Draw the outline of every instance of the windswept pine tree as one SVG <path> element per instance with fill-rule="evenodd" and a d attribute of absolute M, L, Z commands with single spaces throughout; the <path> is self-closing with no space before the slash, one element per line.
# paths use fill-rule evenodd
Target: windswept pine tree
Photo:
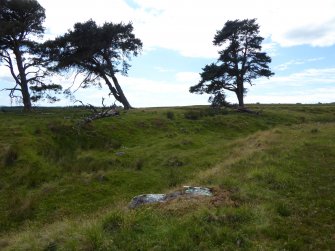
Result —
<path fill-rule="evenodd" d="M 112 95 L 127 109 L 132 108 L 123 91 L 115 74 L 120 73 L 126 76 L 130 66 L 129 61 L 132 56 L 137 56 L 142 48 L 142 43 L 140 39 L 136 38 L 133 32 L 133 27 L 131 23 L 126 24 L 120 23 L 116 24 L 112 23 L 106 23 L 100 27 L 92 19 L 84 23 L 75 23 L 74 29 L 59 37 L 52 41 L 45 42 L 45 56 L 49 57 L 55 64 L 49 69 L 58 72 L 73 70 L 80 74 L 84 75 L 84 79 L 79 85 L 84 88 L 94 85 L 101 86 L 102 79 L 108 87 Z"/>
<path fill-rule="evenodd" d="M 221 105 L 225 103 L 225 91 L 231 91 L 235 93 L 237 97 L 240 110 L 244 108 L 244 96 L 246 92 L 245 83 L 252 85 L 253 80 L 260 77 L 269 77 L 274 74 L 269 68 L 269 64 L 272 60 L 266 53 L 261 51 L 261 44 L 263 39 L 259 34 L 259 26 L 256 22 L 256 19 L 247 19 L 241 20 L 227 21 L 222 29 L 216 32 L 213 43 L 216 46 L 221 46 L 224 48 L 219 51 L 219 57 L 216 63 L 204 66 L 202 74 L 200 74 L 201 78 L 200 82 L 196 85 L 190 88 L 190 93 L 195 93 L 204 94 L 202 93 L 212 94 L 209 100 L 213 105 Z"/>
<path fill-rule="evenodd" d="M 13 78 L 13 87 L 4 89 L 9 92 L 10 98 L 18 98 L 23 104 L 25 110 L 30 110 L 33 102 L 37 101 L 42 98 L 46 98 L 51 101 L 57 101 L 56 97 L 50 95 L 49 91 L 53 91 L 58 92 L 63 88 L 59 85 L 53 84 L 48 84 L 44 81 L 48 73 L 45 68 L 46 62 L 38 56 L 40 43 L 36 42 L 36 38 L 41 37 L 44 32 L 44 28 L 42 24 L 45 19 L 45 9 L 35 0 L 0 0 L 0 63 L 4 64 L 9 70 Z"/>

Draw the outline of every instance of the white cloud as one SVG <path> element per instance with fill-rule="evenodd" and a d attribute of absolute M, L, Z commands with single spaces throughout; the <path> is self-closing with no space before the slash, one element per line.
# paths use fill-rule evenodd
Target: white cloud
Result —
<path fill-rule="evenodd" d="M 289 46 L 305 44 L 316 46 L 327 46 L 335 43 L 335 20 L 333 14 L 335 10 L 335 0 L 323 0 L 322 3 L 312 0 L 297 0 L 293 1 L 285 0 L 279 1 L 257 0 L 252 1 L 246 0 L 240 0 L 238 3 L 219 0 L 193 1 L 191 0 L 162 0 L 158 1 L 136 0 L 142 11 L 154 9 L 161 14 L 152 15 L 145 20 L 139 28 L 139 32 L 147 46 L 160 47 L 171 49 L 178 51 L 184 56 L 197 57 L 217 57 L 216 49 L 212 44 L 212 40 L 216 30 L 220 29 L 227 20 L 250 18 L 257 18 L 260 25 L 262 35 L 266 37 L 271 37 L 273 42 L 282 46 Z"/>
<path fill-rule="evenodd" d="M 155 66 L 154 69 L 161 73 L 172 72 L 173 72 L 175 71 L 169 68 L 159 66 Z"/>
<path fill-rule="evenodd" d="M 288 46 L 306 44 L 314 46 L 326 46 L 335 44 L 335 0 L 324 0 L 320 1 L 310 0 L 284 0 L 280 1 L 258 0 L 241 0 L 237 2 L 220 0 L 131 0 L 137 4 L 139 8 L 133 8 L 124 0 L 83 0 L 79 1 L 71 0 L 39 0 L 42 6 L 46 8 L 46 19 L 47 37 L 51 38 L 62 34 L 73 27 L 74 22 L 82 22 L 91 18 L 101 24 L 105 22 L 124 22 L 133 21 L 135 33 L 144 43 L 144 53 L 156 48 L 165 48 L 179 52 L 182 56 L 193 57 L 217 58 L 217 48 L 213 47 L 212 42 L 215 32 L 222 27 L 227 20 L 250 18 L 257 18 L 260 25 L 262 36 L 269 38 L 263 47 L 271 56 L 276 55 L 276 49 L 277 45 Z M 173 83 L 165 81 L 154 81 L 149 79 L 129 78 L 123 78 L 120 82 L 129 98 L 130 102 L 135 106 L 151 106 L 172 105 L 207 104 L 207 97 L 188 93 L 189 86 L 199 81 L 199 74 L 191 72 L 178 72 L 170 70 L 176 76 Z M 277 90 L 274 88 L 301 87 L 302 92 L 307 88 L 315 90 L 307 96 L 323 96 L 329 101 L 331 96 L 335 96 L 334 89 L 322 90 L 315 87 L 320 84 L 335 84 L 335 71 L 333 67 L 327 69 L 310 69 L 283 77 L 276 76 L 269 79 L 259 79 L 255 87 L 251 87 L 247 99 L 255 97 L 259 94 L 264 97 L 262 93 Z M 101 98 L 109 91 L 103 90 L 90 89 L 78 91 L 78 95 L 89 102 L 100 104 Z M 281 92 L 263 99 L 270 101 L 285 102 L 279 97 L 286 97 L 287 101 L 294 94 L 286 95 Z M 305 63 L 300 60 L 295 60 L 278 67 L 283 70 L 291 65 Z M 5 84 L 4 78 L 8 77 L 8 71 L 6 74 L 0 67 L 0 87 Z M 1 92 L 0 100 L 2 104 L 10 103 Z M 157 71 L 165 72 L 171 69 L 155 67 Z M 296 93 L 295 94 L 303 99 L 303 95 Z M 58 82 L 64 81 L 59 78 Z M 287 89 L 288 94 L 291 89 Z"/>
<path fill-rule="evenodd" d="M 256 102 L 263 103 L 289 103 L 293 104 L 298 103 L 302 103 L 309 104 L 321 102 L 324 103 L 329 103 L 334 102 L 335 88 L 328 88 L 322 89 L 324 88 L 320 89 L 319 89 L 302 92 L 287 93 L 286 95 L 279 95 L 274 94 L 270 95 L 251 95 L 246 98 L 246 102 L 249 103 L 258 103 Z"/>
<path fill-rule="evenodd" d="M 283 71 L 288 69 L 292 66 L 297 65 L 301 65 L 312 62 L 320 61 L 324 59 L 324 57 L 316 57 L 318 58 L 303 59 L 299 59 L 291 60 L 285 63 L 275 66 L 274 69 L 279 71 Z"/>
<path fill-rule="evenodd" d="M 289 29 L 280 33 L 273 35 L 273 39 L 278 41 L 282 46 L 309 45 L 314 46 L 320 46 L 320 47 L 333 45 L 335 42 L 335 18 L 325 20 L 316 20 L 312 22 L 311 21 L 302 23 L 301 22 L 299 26 L 295 25 Z"/>
<path fill-rule="evenodd" d="M 119 76 L 118 77 L 119 82 L 122 87 L 125 94 L 131 105 L 135 107 L 146 107 L 169 106 L 181 106 L 201 104 L 207 104 L 208 95 L 196 95 L 189 93 L 189 87 L 196 82 L 194 77 L 195 73 L 188 72 L 184 73 L 176 73 L 176 80 L 172 82 L 164 81 L 159 81 L 142 78 L 138 78 Z M 101 99 L 106 98 L 106 104 L 110 104 L 115 101 L 114 97 L 108 97 L 109 90 L 103 83 L 101 89 L 92 87 L 87 89 L 78 89 L 74 94 L 76 99 L 88 104 L 97 105 L 101 105 Z M 56 105 L 68 106 L 74 104 L 69 100 L 62 98 L 62 101 L 57 103 Z M 72 79 L 64 80 L 63 81 L 67 81 L 68 88 L 72 83 Z M 75 90 L 77 86 L 75 85 L 71 90 Z"/>
<path fill-rule="evenodd" d="M 48 0 L 39 0 L 39 2 L 46 10 L 46 20 L 45 25 L 49 34 L 54 35 L 61 35 L 69 29 L 71 29 L 76 22 L 83 22 L 92 19 L 101 24 L 107 21 L 119 22 L 122 21 L 127 22 L 133 20 L 135 16 L 134 10 L 127 5 L 125 1 L 121 0 L 97 0 L 93 1 L 87 0 L 78 1 L 72 0 L 60 0 L 56 1 Z"/>
<path fill-rule="evenodd" d="M 91 18 L 99 23 L 108 22 L 133 22 L 137 36 L 144 42 L 144 49 L 159 48 L 171 49 L 180 52 L 183 56 L 194 57 L 217 57 L 217 49 L 211 44 L 216 30 L 221 29 L 227 20 L 250 18 L 257 18 L 260 25 L 262 36 L 271 37 L 272 41 L 282 46 L 289 46 L 305 44 L 316 46 L 327 46 L 335 44 L 335 0 L 324 0 L 320 2 L 312 0 L 285 0 L 279 1 L 257 0 L 241 0 L 237 3 L 232 1 L 212 0 L 133 0 L 139 8 L 133 8 L 124 0 L 81 0 L 80 2 L 72 0 L 40 0 L 41 5 L 46 8 L 46 24 L 49 39 L 64 32 L 73 27 L 74 22 L 82 22 Z"/>
<path fill-rule="evenodd" d="M 299 72 L 283 77 L 278 77 L 275 81 L 279 82 L 279 81 L 283 84 L 287 83 L 291 84 L 295 84 L 295 85 L 308 87 L 308 85 L 327 84 L 334 84 L 335 86 L 335 68 L 315 69 L 311 68 L 313 69 L 307 69 L 301 72 Z"/>
<path fill-rule="evenodd" d="M 323 0 L 322 2 L 313 0 L 285 0 L 279 1 L 257 0 L 240 0 L 239 2 L 216 0 L 133 0 L 139 8 L 131 8 L 125 0 L 83 0 L 79 2 L 74 0 L 60 0 L 56 1 L 46 0 L 39 0 L 46 9 L 46 28 L 51 35 L 59 35 L 71 28 L 75 22 L 82 22 L 91 18 L 100 23 L 107 22 L 133 21 L 136 35 L 144 42 L 145 50 L 156 47 L 170 49 L 180 52 L 183 56 L 194 57 L 217 57 L 217 49 L 211 44 L 216 30 L 221 29 L 227 20 L 250 18 L 257 18 L 260 25 L 262 36 L 271 37 L 272 41 L 283 46 L 307 44 L 315 46 L 326 46 L 335 44 L 335 0 Z"/>
<path fill-rule="evenodd" d="M 262 50 L 266 52 L 270 57 L 274 57 L 278 55 L 277 51 L 278 45 L 277 43 L 273 42 L 266 42 L 262 44 Z"/>
<path fill-rule="evenodd" d="M 300 65 L 304 64 L 304 61 L 298 60 L 291 60 L 287 62 L 279 65 L 273 68 L 276 70 L 281 71 L 287 70 L 290 66 L 295 65 Z"/>
<path fill-rule="evenodd" d="M 200 80 L 200 76 L 199 73 L 193 72 L 180 72 L 176 74 L 176 80 L 179 82 L 192 84 L 192 83 L 196 84 Z"/>
<path fill-rule="evenodd" d="M 5 67 L 7 66 L 1 65 L 0 66 L 0 89 L 2 89 L 4 85 L 7 85 L 14 81 L 10 73 L 9 68 Z"/>
<path fill-rule="evenodd" d="M 136 107 L 145 107 L 168 106 L 181 106 L 201 104 L 207 104 L 208 95 L 196 95 L 189 93 L 189 88 L 193 82 L 188 82 L 192 79 L 188 78 L 189 81 L 186 81 L 186 78 L 180 78 L 173 82 L 161 81 L 156 81 L 147 79 L 139 78 L 121 77 L 120 75 L 119 79 L 126 94 L 131 104 Z M 180 74 L 181 77 L 185 74 Z"/>
<path fill-rule="evenodd" d="M 269 79 L 260 79 L 256 81 L 256 85 L 249 88 L 248 94 L 246 98 L 246 102 L 256 103 L 254 102 L 269 103 L 302 103 L 333 102 L 335 101 L 335 68 L 326 68 L 324 69 L 309 69 L 286 76 L 276 76 Z"/>

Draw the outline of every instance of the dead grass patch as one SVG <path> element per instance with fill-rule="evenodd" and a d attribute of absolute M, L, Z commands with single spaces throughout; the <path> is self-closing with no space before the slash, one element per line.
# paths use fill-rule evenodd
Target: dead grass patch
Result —
<path fill-rule="evenodd" d="M 191 196 L 187 194 L 184 194 L 175 199 L 170 200 L 163 203 L 158 203 L 152 206 L 158 209 L 173 215 L 181 216 L 200 209 L 214 207 L 220 207 L 224 206 L 231 207 L 238 207 L 238 202 L 233 200 L 232 195 L 233 192 L 228 190 L 222 189 L 218 187 L 210 188 L 214 196 L 194 196 L 196 195 Z"/>

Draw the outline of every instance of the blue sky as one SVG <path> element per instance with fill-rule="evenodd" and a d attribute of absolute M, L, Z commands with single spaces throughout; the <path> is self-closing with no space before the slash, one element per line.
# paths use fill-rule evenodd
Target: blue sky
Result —
<path fill-rule="evenodd" d="M 188 90 L 191 85 L 197 84 L 201 70 L 205 65 L 216 61 L 218 48 L 211 45 L 216 30 L 221 29 L 227 20 L 250 18 L 256 18 L 261 28 L 261 34 L 265 39 L 262 47 L 272 58 L 271 69 L 276 75 L 270 79 L 264 78 L 256 80 L 253 86 L 247 86 L 249 90 L 245 100 L 248 103 L 319 103 L 335 102 L 335 0 L 325 0 L 315 1 L 307 0 L 283 1 L 261 0 L 241 0 L 237 2 L 222 0 L 93 0 L 81 0 L 79 7 L 76 0 L 38 0 L 46 10 L 46 39 L 53 38 L 72 28 L 75 22 L 82 22 L 91 18 L 101 24 L 105 22 L 133 22 L 135 35 L 142 40 L 144 45 L 143 52 L 131 61 L 132 66 L 127 77 L 119 76 L 119 81 L 131 104 L 136 107 L 169 106 L 207 104 L 208 95 L 189 94 Z M 107 97 L 108 92 L 107 88 L 78 90 L 74 95 L 85 103 L 100 104 L 102 97 Z M 12 85 L 8 70 L 0 66 L 0 89 Z M 71 85 L 73 78 L 69 76 L 55 76 L 52 81 L 63 84 L 65 88 Z M 0 92 L 0 105 L 10 105 L 8 93 Z M 72 105 L 71 101 L 63 98 L 57 105 Z M 229 101 L 236 103 L 235 93 L 228 94 Z M 109 99 L 110 103 L 114 101 L 113 97 Z M 38 105 L 49 105 L 42 102 Z"/>

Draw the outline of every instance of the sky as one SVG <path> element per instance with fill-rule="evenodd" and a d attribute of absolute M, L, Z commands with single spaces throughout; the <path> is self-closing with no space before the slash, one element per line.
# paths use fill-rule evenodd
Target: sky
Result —
<path fill-rule="evenodd" d="M 212 44 L 215 33 L 222 28 L 227 20 L 255 18 L 260 26 L 260 35 L 264 37 L 263 49 L 272 59 L 270 67 L 275 74 L 272 78 L 261 78 L 254 81 L 253 86 L 247 85 L 248 92 L 244 102 L 249 103 L 324 103 L 335 102 L 335 0 L 241 0 L 237 1 L 217 0 L 68 0 L 38 0 L 46 11 L 46 19 L 44 24 L 46 28 L 45 39 L 51 39 L 63 34 L 74 26 L 75 22 L 83 22 L 92 19 L 99 24 L 106 22 L 133 22 L 135 36 L 143 41 L 143 52 L 131 61 L 128 76 L 118 76 L 119 81 L 131 105 L 137 107 L 181 106 L 208 104 L 208 95 L 189 94 L 189 87 L 198 83 L 200 73 L 205 65 L 216 62 L 220 48 Z M 103 96 L 110 103 L 114 103 L 114 98 L 108 96 L 108 89 L 92 87 L 88 89 L 80 89 L 73 94 L 78 100 L 95 105 L 99 105 Z M 0 89 L 14 85 L 8 70 L 3 65 L 0 69 Z M 52 81 L 63 85 L 65 89 L 73 84 L 73 76 L 69 75 L 63 76 L 54 76 Z M 0 105 L 12 105 L 6 92 L 0 92 Z M 62 101 L 53 105 L 62 106 L 74 105 L 72 101 L 62 96 Z M 237 103 L 236 94 L 228 92 L 228 102 Z M 50 105 L 45 102 L 39 102 L 38 105 Z"/>

